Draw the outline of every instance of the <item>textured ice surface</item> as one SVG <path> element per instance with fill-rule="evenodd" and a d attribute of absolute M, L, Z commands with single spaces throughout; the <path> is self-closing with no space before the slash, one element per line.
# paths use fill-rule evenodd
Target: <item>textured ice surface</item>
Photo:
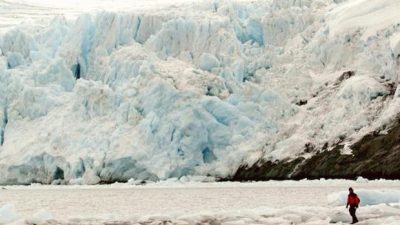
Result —
<path fill-rule="evenodd" d="M 1 18 L 7 21 L 0 31 L 0 184 L 49 183 L 88 183 L 140 180 L 155 180 L 188 175 L 206 175 L 224 177 L 232 174 L 242 163 L 252 163 L 261 157 L 279 160 L 309 155 L 303 151 L 309 143 L 317 149 L 333 146 L 339 142 L 350 143 L 369 132 L 391 122 L 399 112 L 398 84 L 399 64 L 399 17 L 393 15 L 400 7 L 398 0 L 375 1 L 288 1 L 213 1 L 191 2 L 175 1 L 168 3 L 142 2 L 134 7 L 128 0 L 113 4 L 109 1 L 103 1 L 95 8 L 96 1 L 88 1 L 82 5 L 72 4 L 68 7 L 62 4 L 32 0 L 13 3 L 0 1 Z M 20 12 L 35 15 L 36 19 L 15 25 L 21 18 L 12 15 L 26 15 Z M 379 18 L 375 23 L 368 18 Z"/>
<path fill-rule="evenodd" d="M 17 217 L 13 224 L 153 224 L 268 224 L 285 225 L 289 224 L 314 225 L 323 225 L 333 223 L 343 224 L 350 222 L 350 216 L 344 202 L 332 206 L 328 200 L 327 195 L 334 193 L 335 199 L 342 196 L 341 192 L 351 185 L 360 196 L 362 202 L 368 202 L 368 198 L 382 199 L 384 193 L 393 197 L 398 196 L 399 181 L 373 181 L 361 180 L 356 182 L 347 180 L 279 181 L 244 183 L 227 183 L 223 182 L 203 183 L 171 180 L 144 185 L 134 186 L 126 184 L 121 184 L 89 186 L 46 186 L 42 185 L 22 186 L 6 186 L 7 190 L 0 189 L 0 206 L 8 203 L 14 205 L 13 212 Z M 398 224 L 400 220 L 400 209 L 398 203 L 382 204 L 362 206 L 356 212 L 362 224 L 378 225 L 387 224 Z M 3 215 L 0 208 L 0 222 Z M 366 196 L 360 193 L 369 193 Z"/>
<path fill-rule="evenodd" d="M 7 205 L 2 205 L 0 209 L 0 222 L 1 224 L 5 224 L 9 223 L 18 219 L 19 217 L 14 206 L 10 204 L 5 204 Z"/>
<path fill-rule="evenodd" d="M 363 190 L 359 190 L 358 189 L 357 194 L 362 201 L 360 202 L 360 206 L 371 205 L 385 204 L 396 203 L 400 203 L 400 192 L 398 191 L 379 191 Z M 348 192 L 338 192 L 340 193 L 335 193 L 328 196 L 328 201 L 333 205 L 345 205 L 347 202 L 347 198 Z"/>

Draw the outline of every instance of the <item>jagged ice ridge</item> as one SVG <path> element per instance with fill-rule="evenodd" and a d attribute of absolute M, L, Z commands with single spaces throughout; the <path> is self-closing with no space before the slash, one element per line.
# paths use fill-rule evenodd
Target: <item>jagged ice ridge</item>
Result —
<path fill-rule="evenodd" d="M 230 177 L 240 165 L 253 163 L 259 159 L 282 160 L 311 156 L 314 152 L 304 151 L 310 144 L 315 149 L 328 149 L 339 143 L 351 143 L 373 130 L 384 130 L 399 113 L 400 105 L 399 75 L 400 67 L 400 19 L 397 15 L 400 3 L 394 0 L 360 0 L 356 1 L 308 0 L 271 0 L 267 1 L 210 1 L 185 3 L 178 7 L 166 6 L 156 10 L 108 11 L 82 14 L 73 18 L 58 16 L 40 23 L 24 23 L 0 32 L 0 184 L 10 184 L 83 182 L 89 184 L 130 180 L 154 180 L 193 175 Z M 371 23 L 370 17 L 377 18 Z"/>

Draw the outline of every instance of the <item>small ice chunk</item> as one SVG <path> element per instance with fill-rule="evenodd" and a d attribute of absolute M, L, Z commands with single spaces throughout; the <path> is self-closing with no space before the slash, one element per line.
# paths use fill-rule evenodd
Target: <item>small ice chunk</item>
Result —
<path fill-rule="evenodd" d="M 190 182 L 190 178 L 187 176 L 182 176 L 179 180 L 180 182 L 185 183 Z"/>
<path fill-rule="evenodd" d="M 390 46 L 394 57 L 396 58 L 400 57 L 400 33 L 397 33 L 395 36 L 394 34 L 390 40 Z"/>
<path fill-rule="evenodd" d="M 69 180 L 69 184 L 72 185 L 83 185 L 84 183 L 84 182 L 83 178 L 75 178 L 77 179 L 73 179 Z"/>
<path fill-rule="evenodd" d="M 128 180 L 127 184 L 132 185 L 139 185 L 144 183 L 144 181 L 142 180 L 140 180 L 132 178 Z"/>
<path fill-rule="evenodd" d="M 91 170 L 87 170 L 83 176 L 83 180 L 84 184 L 89 185 L 94 185 L 99 183 L 100 182 L 100 178 L 99 177 L 95 172 L 96 171 Z"/>
<path fill-rule="evenodd" d="M 42 209 L 40 210 L 33 215 L 33 219 L 41 221 L 49 220 L 53 219 L 53 218 L 52 214 L 48 211 L 44 209 Z"/>
<path fill-rule="evenodd" d="M 19 217 L 15 209 L 14 205 L 8 204 L 6 204 L 0 208 L 0 224 L 5 224 L 9 223 L 18 219 Z"/>
<path fill-rule="evenodd" d="M 368 183 L 368 179 L 364 178 L 361 176 L 359 176 L 356 180 L 357 183 Z"/>
<path fill-rule="evenodd" d="M 7 54 L 7 58 L 9 70 L 10 69 L 14 68 L 25 63 L 25 60 L 21 54 L 17 52 L 11 52 Z"/>
<path fill-rule="evenodd" d="M 200 56 L 199 61 L 199 65 L 200 69 L 207 71 L 211 71 L 212 69 L 220 66 L 220 62 L 219 61 L 214 55 L 208 53 L 204 53 Z"/>
<path fill-rule="evenodd" d="M 329 223 L 336 223 L 341 222 L 350 223 L 351 221 L 351 220 L 349 216 L 347 211 L 339 210 L 336 209 L 332 211 L 330 215 L 330 219 Z"/>
<path fill-rule="evenodd" d="M 398 85 L 395 92 L 394 97 L 399 98 L 400 98 L 400 85 Z"/>

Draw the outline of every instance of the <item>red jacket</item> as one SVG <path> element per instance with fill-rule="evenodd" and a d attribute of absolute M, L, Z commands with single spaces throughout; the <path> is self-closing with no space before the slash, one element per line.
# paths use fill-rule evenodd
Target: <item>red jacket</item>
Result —
<path fill-rule="evenodd" d="M 360 200 L 356 194 L 349 194 L 348 197 L 347 204 L 351 206 L 358 206 L 360 202 Z"/>

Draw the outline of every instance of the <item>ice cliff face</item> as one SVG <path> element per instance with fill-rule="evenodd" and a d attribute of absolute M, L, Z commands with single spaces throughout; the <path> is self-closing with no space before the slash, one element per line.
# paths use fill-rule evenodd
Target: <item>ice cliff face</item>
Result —
<path fill-rule="evenodd" d="M 271 0 L 267 1 L 212 1 L 166 6 L 156 10 L 151 9 L 97 12 L 66 19 L 60 16 L 38 22 L 25 23 L 3 31 L 0 36 L 0 183 L 9 184 L 39 182 L 46 183 L 82 180 L 86 183 L 122 181 L 130 179 L 153 180 L 190 175 L 206 175 L 225 177 L 233 174 L 240 165 L 252 163 L 261 158 L 269 160 L 284 160 L 313 155 L 308 149 L 328 150 L 339 143 L 352 143 L 371 131 L 387 126 L 399 115 L 400 105 L 399 77 L 400 65 L 400 19 L 397 15 L 400 5 L 396 0 L 373 0 L 343 1 Z"/>

